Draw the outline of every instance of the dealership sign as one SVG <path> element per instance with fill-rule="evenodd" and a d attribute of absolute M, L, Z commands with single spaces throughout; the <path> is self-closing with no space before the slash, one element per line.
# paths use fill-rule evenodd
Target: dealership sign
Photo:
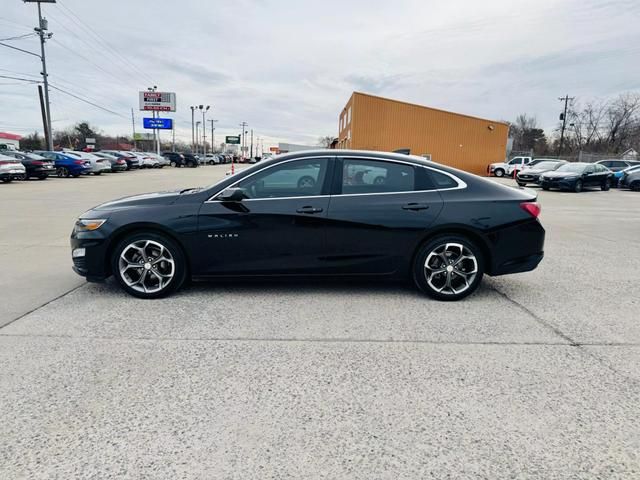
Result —
<path fill-rule="evenodd" d="M 146 129 L 164 129 L 171 130 L 173 127 L 172 119 L 168 118 L 143 118 L 143 127 Z"/>
<path fill-rule="evenodd" d="M 240 136 L 226 136 L 225 141 L 226 144 L 240 144 Z"/>
<path fill-rule="evenodd" d="M 176 95 L 172 92 L 164 92 L 142 91 L 139 94 L 139 107 L 141 111 L 176 111 Z"/>

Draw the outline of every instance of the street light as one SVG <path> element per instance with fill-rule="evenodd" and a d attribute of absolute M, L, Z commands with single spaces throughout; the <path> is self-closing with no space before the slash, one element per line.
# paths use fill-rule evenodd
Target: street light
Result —
<path fill-rule="evenodd" d="M 206 112 L 211 108 L 208 104 L 205 109 L 204 105 L 199 105 L 198 109 L 199 108 L 202 112 L 203 138 L 203 155 L 206 156 L 206 125 L 205 116 Z"/>
<path fill-rule="evenodd" d="M 195 109 L 198 107 L 194 106 L 190 106 L 191 111 L 192 115 L 192 123 L 191 121 L 192 127 L 192 140 L 191 151 L 195 153 L 195 130 L 194 115 Z"/>

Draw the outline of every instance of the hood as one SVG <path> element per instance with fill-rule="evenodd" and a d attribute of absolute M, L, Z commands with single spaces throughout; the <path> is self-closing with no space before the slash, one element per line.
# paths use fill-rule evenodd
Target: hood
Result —
<path fill-rule="evenodd" d="M 545 176 L 551 178 L 559 178 L 578 177 L 582 175 L 580 173 L 572 172 L 565 172 L 549 171 L 544 173 Z"/>
<path fill-rule="evenodd" d="M 113 210 L 134 207 L 138 207 L 154 205 L 169 205 L 174 203 L 181 195 L 181 190 L 174 190 L 172 191 L 165 191 L 141 194 L 122 198 L 104 203 L 94 208 L 94 210 Z"/>
<path fill-rule="evenodd" d="M 507 165 L 503 162 L 498 162 L 494 163 L 491 163 L 490 166 L 493 167 L 499 166 L 503 166 Z"/>
<path fill-rule="evenodd" d="M 554 170 L 547 168 L 542 168 L 538 169 L 534 167 L 529 168 L 522 170 L 521 171 L 522 174 L 533 174 L 538 175 L 546 172 L 550 172 Z"/>

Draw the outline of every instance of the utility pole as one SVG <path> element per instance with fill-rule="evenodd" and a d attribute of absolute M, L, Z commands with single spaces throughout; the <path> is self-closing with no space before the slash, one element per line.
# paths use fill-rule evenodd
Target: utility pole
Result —
<path fill-rule="evenodd" d="M 200 121 L 197 121 L 195 125 L 195 133 L 196 141 L 197 143 L 197 141 L 199 137 L 199 127 L 201 123 Z M 194 154 L 196 154 L 197 156 L 198 150 L 198 144 L 196 143 L 196 148 Z"/>
<path fill-rule="evenodd" d="M 134 109 L 132 108 L 131 110 L 132 126 L 133 137 L 134 149 L 137 150 L 137 145 L 135 128 L 135 124 Z"/>
<path fill-rule="evenodd" d="M 47 139 L 47 150 L 52 151 L 53 149 L 53 142 L 51 124 L 51 118 L 49 92 L 48 73 L 47 73 L 45 49 L 45 42 L 53 36 L 53 34 L 47 32 L 48 24 L 47 19 L 42 17 L 41 5 L 41 1 L 45 1 L 45 3 L 56 3 L 56 0 L 23 0 L 27 3 L 38 3 L 38 8 L 39 26 L 35 30 L 40 38 L 41 52 L 42 72 L 44 87 L 44 99 L 46 106 L 46 126 L 45 130 L 49 132 Z"/>
<path fill-rule="evenodd" d="M 205 109 L 204 105 L 200 105 L 199 108 L 202 112 L 202 128 L 203 152 L 202 150 L 203 156 L 206 156 L 206 123 L 205 118 L 206 112 L 211 108 L 208 104 Z"/>
<path fill-rule="evenodd" d="M 195 106 L 191 106 L 190 109 L 191 109 L 192 117 L 192 140 L 191 149 L 192 153 L 194 153 L 195 147 L 195 130 L 194 117 L 194 113 L 196 108 Z"/>
<path fill-rule="evenodd" d="M 214 131 L 215 133 L 214 123 L 218 121 L 214 119 L 211 119 L 207 121 L 209 121 L 211 125 L 211 139 L 212 153 L 214 153 L 216 149 L 215 144 L 215 138 Z"/>
<path fill-rule="evenodd" d="M 250 154 L 249 158 L 252 159 L 253 157 L 253 129 L 251 129 L 251 139 Z"/>
<path fill-rule="evenodd" d="M 49 143 L 49 133 L 46 116 L 46 110 L 44 101 L 43 90 L 42 86 L 38 84 L 38 90 L 41 110 L 45 140 L 48 147 Z"/>
<path fill-rule="evenodd" d="M 575 97 L 570 97 L 566 94 L 565 97 L 560 97 L 559 100 L 564 102 L 564 111 L 562 115 L 561 113 L 560 119 L 562 120 L 561 135 L 558 152 L 559 155 L 562 152 L 564 143 L 564 137 L 566 126 L 566 119 L 567 115 L 568 103 L 571 99 L 571 101 L 575 99 Z"/>
<path fill-rule="evenodd" d="M 244 158 L 245 144 L 245 129 L 248 125 L 247 123 L 243 121 L 240 125 L 242 127 L 241 138 L 241 157 Z"/>

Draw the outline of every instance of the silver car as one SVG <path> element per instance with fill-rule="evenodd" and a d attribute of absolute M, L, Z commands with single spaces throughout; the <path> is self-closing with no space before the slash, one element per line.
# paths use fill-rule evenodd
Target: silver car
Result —
<path fill-rule="evenodd" d="M 9 183 L 13 180 L 20 180 L 26 178 L 26 169 L 20 160 L 10 156 L 4 155 L 0 153 L 0 180 L 5 183 Z"/>
<path fill-rule="evenodd" d="M 100 157 L 94 154 L 86 152 L 68 151 L 63 151 L 62 153 L 69 156 L 82 160 L 89 161 L 91 165 L 91 173 L 95 175 L 99 175 L 106 172 L 111 172 L 111 164 L 109 160 Z"/>

